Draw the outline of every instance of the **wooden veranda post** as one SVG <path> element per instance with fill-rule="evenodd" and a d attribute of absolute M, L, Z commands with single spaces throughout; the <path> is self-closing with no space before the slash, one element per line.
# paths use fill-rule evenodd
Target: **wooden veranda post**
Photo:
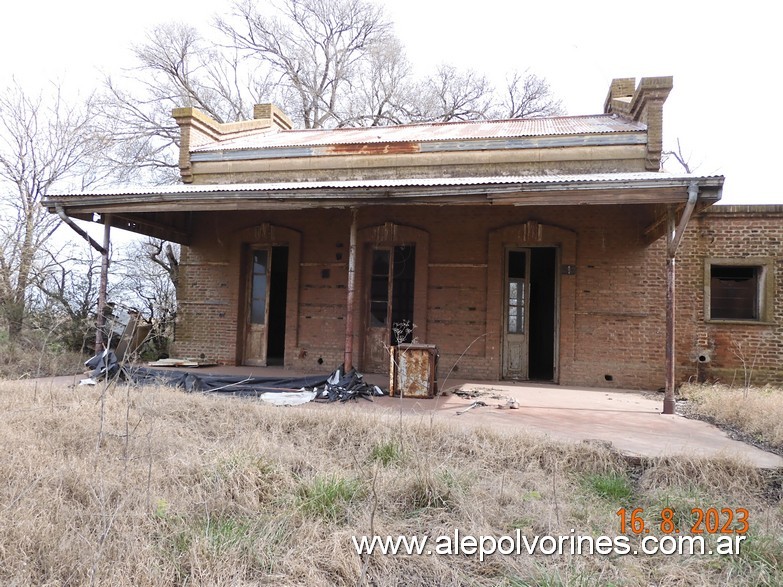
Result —
<path fill-rule="evenodd" d="M 350 372 L 353 368 L 353 350 L 354 310 L 356 261 L 358 230 L 358 209 L 352 208 L 352 220 L 350 230 L 350 237 L 348 263 L 347 298 L 346 304 L 345 337 L 344 372 Z"/>
<path fill-rule="evenodd" d="M 110 341 L 104 341 L 104 331 L 106 322 L 105 315 L 109 262 L 110 234 L 112 217 L 111 219 L 111 214 L 105 214 L 103 218 L 104 227 L 102 256 L 98 300 L 96 327 L 95 350 L 96 355 L 102 352 L 105 348 L 105 342 L 110 345 Z"/>

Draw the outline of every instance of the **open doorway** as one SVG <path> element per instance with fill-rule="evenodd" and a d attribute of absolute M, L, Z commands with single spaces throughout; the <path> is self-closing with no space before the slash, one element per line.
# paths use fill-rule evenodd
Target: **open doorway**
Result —
<path fill-rule="evenodd" d="M 285 357 L 285 337 L 288 279 L 288 247 L 284 246 L 255 247 L 250 251 L 247 284 L 247 308 L 245 314 L 245 339 L 243 364 L 264 366 L 271 365 L 283 365 Z"/>
<path fill-rule="evenodd" d="M 509 248 L 505 253 L 504 292 L 503 351 L 502 374 L 504 379 L 551 381 L 555 379 L 556 367 L 556 349 L 557 251 L 555 247 Z"/>

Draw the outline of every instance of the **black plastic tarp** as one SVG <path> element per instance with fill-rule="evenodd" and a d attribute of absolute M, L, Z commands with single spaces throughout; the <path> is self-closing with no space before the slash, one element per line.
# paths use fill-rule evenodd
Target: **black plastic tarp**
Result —
<path fill-rule="evenodd" d="M 343 374 L 342 365 L 329 375 L 317 375 L 287 378 L 283 377 L 263 377 L 228 375 L 164 369 L 154 369 L 138 366 L 121 365 L 112 351 L 108 350 L 90 359 L 84 364 L 92 369 L 91 376 L 96 379 L 117 377 L 141 385 L 164 385 L 181 388 L 188 392 L 199 392 L 258 397 L 267 393 L 299 392 L 304 391 L 315 392 L 315 399 L 330 402 L 363 398 L 371 401 L 371 397 L 386 395 L 380 387 L 365 383 L 361 374 L 353 370 Z"/>
<path fill-rule="evenodd" d="M 188 392 L 198 392 L 257 397 L 265 393 L 311 391 L 316 393 L 315 399 L 328 402 L 349 400 L 361 398 L 369 400 L 374 396 L 386 395 L 381 388 L 364 382 L 362 375 L 353 370 L 343 375 L 341 367 L 329 375 L 317 375 L 287 378 L 275 377 L 254 377 L 205 373 L 195 373 L 191 371 L 166 370 L 137 367 L 123 369 L 124 377 L 137 384 L 156 385 L 165 385 L 181 388 Z"/>

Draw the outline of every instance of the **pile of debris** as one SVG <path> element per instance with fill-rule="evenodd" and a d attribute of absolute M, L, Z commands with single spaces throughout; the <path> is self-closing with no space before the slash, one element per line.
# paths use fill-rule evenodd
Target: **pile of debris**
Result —
<path fill-rule="evenodd" d="M 386 394 L 379 386 L 371 385 L 363 381 L 363 376 L 354 369 L 343 374 L 341 366 L 332 373 L 324 384 L 320 384 L 314 388 L 317 400 L 332 402 L 338 401 L 343 402 L 360 398 L 371 401 L 373 396 L 382 396 Z"/>

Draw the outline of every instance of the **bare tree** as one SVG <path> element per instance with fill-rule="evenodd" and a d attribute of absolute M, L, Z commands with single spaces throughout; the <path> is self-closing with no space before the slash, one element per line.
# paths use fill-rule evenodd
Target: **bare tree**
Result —
<path fill-rule="evenodd" d="M 669 161 L 673 159 L 680 168 L 688 174 L 692 173 L 696 169 L 692 169 L 690 162 L 691 154 L 685 155 L 683 152 L 679 137 L 677 140 L 677 150 L 667 150 L 662 152 L 661 168 Z"/>
<path fill-rule="evenodd" d="M 178 177 L 177 154 L 179 130 L 171 116 L 171 110 L 180 107 L 197 107 L 219 122 L 241 120 L 249 116 L 255 103 L 266 100 L 273 87 L 262 70 L 255 68 L 234 49 L 217 47 L 215 42 L 202 36 L 194 27 L 177 23 L 167 23 L 154 27 L 143 42 L 131 48 L 138 65 L 118 78 L 105 77 L 104 92 L 100 103 L 103 134 L 111 140 L 112 148 L 104 154 L 123 180 L 173 183 Z"/>
<path fill-rule="evenodd" d="M 42 257 L 34 273 L 35 285 L 43 297 L 34 297 L 31 305 L 36 307 L 33 315 L 49 324 L 61 323 L 57 337 L 69 350 L 78 351 L 83 350 L 87 345 L 94 328 L 94 318 L 98 297 L 98 284 L 100 272 L 100 259 L 90 247 L 83 243 L 81 247 L 71 244 L 54 251 L 44 246 Z"/>
<path fill-rule="evenodd" d="M 262 63 L 278 76 L 281 92 L 290 99 L 305 128 L 317 128 L 339 124 L 338 107 L 360 69 L 358 65 L 369 57 L 375 47 L 386 42 L 391 33 L 391 25 L 386 19 L 380 6 L 361 0 L 290 0 L 277 7 L 277 15 L 271 16 L 261 13 L 257 5 L 249 0 L 235 3 L 233 16 L 216 20 L 217 28 L 224 33 L 234 46 Z"/>
<path fill-rule="evenodd" d="M 447 122 L 451 121 L 485 119 L 492 106 L 492 87 L 485 76 L 471 70 L 460 70 L 452 65 L 444 64 L 439 66 L 435 74 L 426 79 L 420 87 L 418 95 L 418 107 L 413 116 L 414 120 L 428 122 L 432 121 Z"/>
<path fill-rule="evenodd" d="M 154 347 L 155 354 L 167 351 L 167 341 L 172 337 L 177 307 L 176 294 L 179 272 L 179 246 L 159 239 L 148 238 L 141 241 L 135 241 L 123 252 L 123 256 L 115 262 L 115 275 L 120 278 L 117 296 L 121 296 L 125 305 L 134 307 L 151 326 L 150 341 Z"/>
<path fill-rule="evenodd" d="M 561 101 L 555 97 L 548 82 L 543 78 L 535 74 L 515 71 L 507 76 L 502 100 L 492 112 L 493 117 L 510 119 L 543 116 L 550 116 L 563 114 L 563 109 Z"/>
<path fill-rule="evenodd" d="M 412 67 L 399 40 L 390 35 L 386 40 L 373 46 L 368 53 L 366 61 L 361 64 L 361 72 L 350 83 L 350 90 L 339 106 L 337 115 L 339 127 L 356 126 L 380 126 L 406 123 L 411 121 L 413 108 L 417 102 L 416 93 L 416 85 L 412 77 Z"/>
<path fill-rule="evenodd" d="M 17 338 L 21 332 L 33 280 L 34 264 L 44 244 L 58 226 L 59 219 L 40 206 L 40 201 L 56 186 L 74 184 L 81 188 L 101 179 L 98 168 L 87 164 L 103 146 L 91 125 L 93 105 L 91 98 L 79 103 L 68 103 L 59 84 L 53 84 L 49 91 L 30 95 L 15 82 L 0 95 L 0 248 L 0 311 L 6 322 L 10 338 Z"/>
<path fill-rule="evenodd" d="M 106 78 L 102 120 L 106 136 L 113 138 L 113 147 L 109 152 L 113 166 L 125 171 L 123 178 L 168 183 L 177 181 L 179 132 L 170 115 L 172 108 L 194 105 L 221 123 L 249 118 L 254 103 L 274 102 L 292 117 L 295 125 L 306 128 L 361 126 L 533 116 L 556 114 L 562 110 L 546 81 L 536 75 L 514 72 L 501 92 L 481 73 L 446 64 L 420 79 L 415 78 L 403 47 L 379 4 L 372 0 L 279 0 L 263 3 L 252 0 L 237 0 L 231 12 L 215 19 L 213 29 L 207 32 L 176 23 L 155 27 L 143 42 L 132 49 L 139 65 L 118 78 Z"/>

